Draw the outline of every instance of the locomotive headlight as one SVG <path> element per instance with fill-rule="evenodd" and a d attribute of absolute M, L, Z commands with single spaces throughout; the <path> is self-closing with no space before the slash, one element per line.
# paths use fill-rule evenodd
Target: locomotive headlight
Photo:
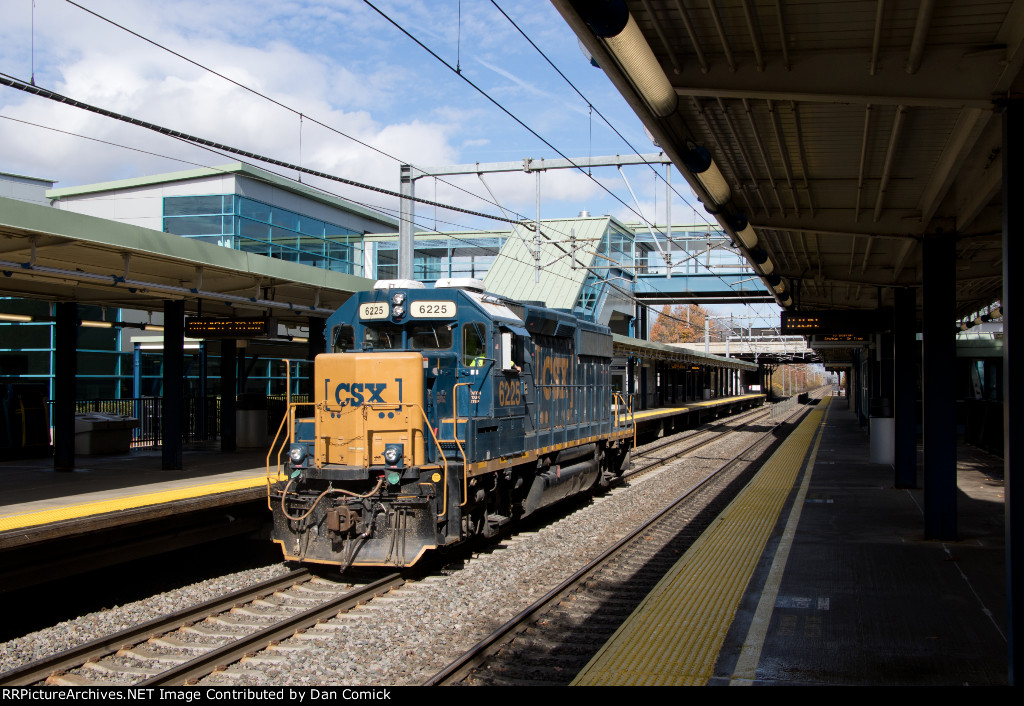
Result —
<path fill-rule="evenodd" d="M 399 318 L 403 316 L 405 312 L 404 306 L 398 305 L 393 307 L 392 312 L 394 318 Z"/>
<path fill-rule="evenodd" d="M 305 444 L 291 444 L 289 452 L 289 457 L 294 465 L 297 466 L 302 465 L 307 456 L 307 450 Z"/>
<path fill-rule="evenodd" d="M 387 466 L 391 468 L 402 468 L 403 452 L 404 452 L 402 444 L 385 444 L 384 459 Z"/>
<path fill-rule="evenodd" d="M 401 292 L 397 292 L 392 295 L 391 300 L 394 305 L 399 305 L 403 304 L 406 298 L 405 293 Z"/>

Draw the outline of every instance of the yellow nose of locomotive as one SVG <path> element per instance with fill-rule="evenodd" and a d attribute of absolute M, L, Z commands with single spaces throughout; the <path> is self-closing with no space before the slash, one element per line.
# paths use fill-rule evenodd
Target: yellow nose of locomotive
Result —
<path fill-rule="evenodd" d="M 384 452 L 391 448 L 389 455 L 393 460 L 396 448 L 401 450 L 402 465 L 408 466 L 424 464 L 424 359 L 421 354 L 412 352 L 320 354 L 315 359 L 317 393 L 321 400 L 317 412 L 316 467 L 332 464 L 367 467 L 388 465 Z"/>

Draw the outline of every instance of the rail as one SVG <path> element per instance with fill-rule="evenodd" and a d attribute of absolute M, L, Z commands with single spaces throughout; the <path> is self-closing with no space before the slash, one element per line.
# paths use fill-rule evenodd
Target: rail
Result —
<path fill-rule="evenodd" d="M 635 419 L 633 409 L 633 396 L 618 392 L 612 392 L 613 402 L 613 414 L 614 424 L 616 427 L 620 426 L 619 421 L 620 414 L 619 411 L 619 402 L 622 401 L 624 415 L 628 420 L 629 425 L 631 425 L 633 432 L 633 447 L 636 447 L 637 441 L 637 436 Z"/>
<path fill-rule="evenodd" d="M 332 409 L 325 403 L 298 402 L 290 404 L 279 424 L 268 452 L 266 461 L 267 471 L 268 505 L 271 486 L 271 460 L 277 447 L 276 473 L 278 481 L 281 476 L 281 457 L 286 441 L 294 438 L 294 418 L 293 411 L 300 406 L 314 406 L 314 460 L 319 457 L 318 447 L 323 437 L 320 431 L 322 413 Z M 438 439 L 421 405 L 413 403 L 392 403 L 390 404 L 364 404 L 357 408 L 351 408 L 350 412 L 360 411 L 368 436 L 366 440 L 366 449 L 363 460 L 365 469 L 370 467 L 372 459 L 372 430 L 366 417 L 367 410 L 413 408 L 419 411 L 425 427 L 429 432 L 439 456 L 443 470 L 444 508 L 439 517 L 444 516 L 447 510 L 448 476 L 448 463 Z M 411 423 L 407 429 L 411 444 L 415 437 L 415 428 Z M 285 439 L 278 445 L 279 439 L 286 426 L 288 427 Z"/>
<path fill-rule="evenodd" d="M 132 432 L 131 448 L 160 447 L 163 439 L 163 397 L 145 397 L 100 398 L 75 401 L 75 414 L 94 413 L 114 414 L 136 419 L 139 425 Z M 222 399 L 220 395 L 188 396 L 183 399 L 182 426 L 182 439 L 185 443 L 213 441 L 221 437 L 221 426 Z M 268 415 L 268 435 L 275 431 L 272 420 L 277 420 L 279 408 L 282 414 L 288 403 L 286 395 L 267 395 Z M 48 423 L 52 420 L 53 400 L 46 400 Z M 308 395 L 291 395 L 291 401 L 308 402 Z"/>

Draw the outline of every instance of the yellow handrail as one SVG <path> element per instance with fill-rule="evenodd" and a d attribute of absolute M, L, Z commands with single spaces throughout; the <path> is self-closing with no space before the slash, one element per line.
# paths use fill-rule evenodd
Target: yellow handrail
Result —
<path fill-rule="evenodd" d="M 462 385 L 471 386 L 471 383 L 466 382 L 455 384 L 452 389 L 453 415 L 453 439 L 457 446 L 463 459 L 463 496 L 459 507 L 464 507 L 468 502 L 468 461 L 461 440 L 458 439 L 457 432 L 458 417 L 457 408 L 457 388 Z"/>
<path fill-rule="evenodd" d="M 636 446 L 636 430 L 635 419 L 632 408 L 632 397 L 618 392 L 612 392 L 613 397 L 615 426 L 619 426 L 619 413 L 618 411 L 620 398 L 622 400 L 622 404 L 625 411 L 624 415 L 628 419 L 633 431 L 633 445 Z"/>
<path fill-rule="evenodd" d="M 294 441 L 294 408 L 303 405 L 315 406 L 314 403 L 306 402 L 299 402 L 293 403 L 289 402 L 286 409 L 286 413 L 283 417 L 268 450 L 266 461 L 267 473 L 268 509 L 272 509 L 269 496 L 271 489 L 270 467 L 274 449 L 277 444 L 282 431 L 288 422 L 288 428 L 285 441 L 289 440 Z M 280 481 L 281 469 L 281 455 L 283 451 L 285 443 L 283 441 L 278 450 L 276 468 L 276 474 Z"/>

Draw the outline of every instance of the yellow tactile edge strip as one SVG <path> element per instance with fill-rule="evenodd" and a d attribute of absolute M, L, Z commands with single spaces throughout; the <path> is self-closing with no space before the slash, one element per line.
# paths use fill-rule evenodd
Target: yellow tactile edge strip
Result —
<path fill-rule="evenodd" d="M 262 471 L 259 475 L 244 479 L 184 487 L 169 490 L 59 507 L 29 513 L 10 515 L 0 517 L 0 532 L 74 519 L 154 505 L 262 486 L 267 484 L 266 473 Z"/>
<path fill-rule="evenodd" d="M 739 396 L 713 399 L 714 400 L 693 402 L 686 406 L 676 407 L 666 407 L 634 412 L 633 419 L 637 421 L 664 416 L 696 411 L 717 406 L 723 406 L 732 403 L 765 396 L 761 394 L 748 394 Z M 620 421 L 629 421 L 629 415 L 620 415 Z"/>
<path fill-rule="evenodd" d="M 817 406 L 781 446 L 742 493 L 723 512 L 577 676 L 572 685 L 704 685 L 711 678 L 722 645 L 754 569 L 804 462 L 807 452 L 824 421 L 829 402 L 827 397 Z"/>

